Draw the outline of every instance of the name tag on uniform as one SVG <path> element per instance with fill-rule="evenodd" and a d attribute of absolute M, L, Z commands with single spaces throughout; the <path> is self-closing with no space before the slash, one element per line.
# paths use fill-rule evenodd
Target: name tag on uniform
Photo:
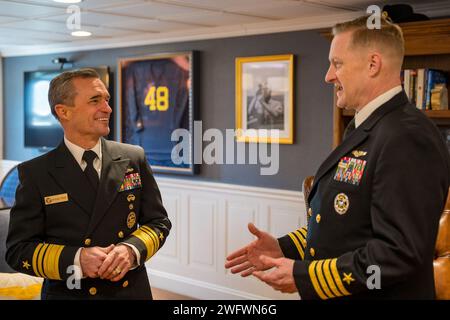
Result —
<path fill-rule="evenodd" d="M 361 181 L 366 163 L 366 160 L 363 160 L 350 157 L 341 158 L 334 176 L 334 180 L 349 183 L 355 185 L 359 185 L 360 181 Z"/>
<path fill-rule="evenodd" d="M 64 202 L 66 202 L 70 199 L 68 199 L 68 195 L 67 193 L 63 193 L 63 194 L 54 195 L 45 197 L 44 200 L 45 204 L 48 205 Z"/>
<path fill-rule="evenodd" d="M 119 192 L 121 192 L 138 188 L 142 187 L 141 180 L 139 173 L 131 173 L 133 174 L 129 174 L 125 175 L 125 177 L 119 189 Z"/>

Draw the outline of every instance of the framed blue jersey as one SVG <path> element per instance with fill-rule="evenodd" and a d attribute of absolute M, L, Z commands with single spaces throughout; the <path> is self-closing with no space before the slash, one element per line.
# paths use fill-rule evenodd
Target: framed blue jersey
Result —
<path fill-rule="evenodd" d="M 141 57 L 119 59 L 118 68 L 120 123 L 120 141 L 141 146 L 145 151 L 148 161 L 154 172 L 165 172 L 183 174 L 194 174 L 193 147 L 193 124 L 194 120 L 193 87 L 194 83 L 193 76 L 194 52 L 185 52 L 181 53 L 158 54 Z"/>

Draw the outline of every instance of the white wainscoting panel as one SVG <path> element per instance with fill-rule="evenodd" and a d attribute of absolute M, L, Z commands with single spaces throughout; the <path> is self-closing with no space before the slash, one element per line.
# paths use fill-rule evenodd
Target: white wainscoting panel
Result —
<path fill-rule="evenodd" d="M 301 192 L 198 181 L 161 177 L 156 178 L 160 188 L 164 204 L 173 226 L 170 234 L 164 246 L 147 264 L 150 281 L 152 286 L 200 299 L 298 299 L 298 294 L 281 294 L 253 277 L 242 278 L 238 275 L 234 275 L 224 268 L 227 255 L 254 240 L 247 228 L 249 222 L 277 237 L 281 236 L 306 224 L 304 200 Z"/>

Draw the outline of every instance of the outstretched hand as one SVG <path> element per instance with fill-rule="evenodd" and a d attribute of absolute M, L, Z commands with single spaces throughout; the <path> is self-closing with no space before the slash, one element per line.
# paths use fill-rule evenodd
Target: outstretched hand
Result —
<path fill-rule="evenodd" d="M 231 268 L 231 273 L 241 273 L 241 276 L 246 277 L 250 275 L 257 270 L 265 270 L 270 269 L 259 259 L 262 255 L 273 258 L 279 258 L 283 257 L 283 254 L 277 240 L 268 233 L 260 230 L 253 224 L 249 222 L 248 227 L 250 232 L 258 238 L 249 244 L 227 256 L 227 261 L 225 265 L 227 269 Z"/>

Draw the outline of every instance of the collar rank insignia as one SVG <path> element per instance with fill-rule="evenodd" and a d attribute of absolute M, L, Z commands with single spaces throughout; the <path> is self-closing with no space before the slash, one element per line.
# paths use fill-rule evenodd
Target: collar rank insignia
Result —
<path fill-rule="evenodd" d="M 129 173 L 131 174 L 126 174 L 122 183 L 119 189 L 119 192 L 130 190 L 142 187 L 141 180 L 139 173 Z"/>
<path fill-rule="evenodd" d="M 366 155 L 368 153 L 365 151 L 356 150 L 352 151 L 353 156 L 357 158 L 361 157 Z"/>
<path fill-rule="evenodd" d="M 364 170 L 366 164 L 366 160 L 364 160 L 348 157 L 342 157 L 338 165 L 333 180 L 352 184 L 358 186 L 363 176 Z"/>

